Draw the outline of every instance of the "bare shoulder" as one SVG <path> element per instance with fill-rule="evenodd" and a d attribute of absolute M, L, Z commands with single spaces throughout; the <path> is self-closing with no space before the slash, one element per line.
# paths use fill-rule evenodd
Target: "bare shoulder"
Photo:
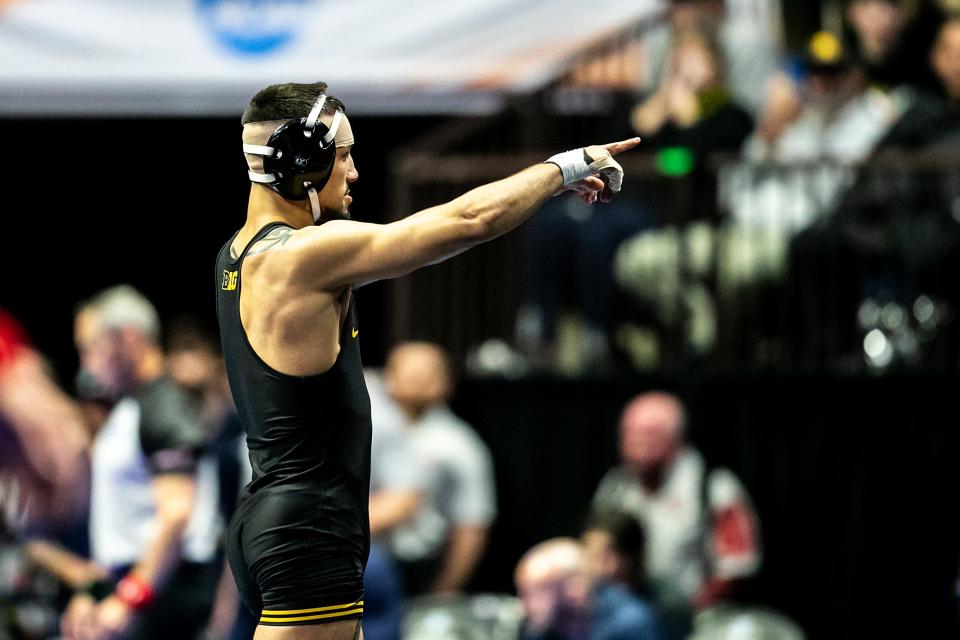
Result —
<path fill-rule="evenodd" d="M 273 291 L 286 290 L 288 294 L 302 290 L 334 292 L 344 288 L 331 282 L 328 276 L 338 272 L 349 262 L 349 257 L 357 252 L 361 237 L 369 237 L 380 225 L 344 220 L 333 220 L 320 225 L 296 229 L 285 226 L 274 228 L 251 246 L 247 253 L 244 269 L 247 282 L 259 287 L 265 285 Z"/>
<path fill-rule="evenodd" d="M 285 247 L 295 232 L 292 228 L 284 226 L 280 226 L 273 229 L 251 247 L 247 253 L 248 256 L 258 255 L 277 248 L 281 248 Z"/>

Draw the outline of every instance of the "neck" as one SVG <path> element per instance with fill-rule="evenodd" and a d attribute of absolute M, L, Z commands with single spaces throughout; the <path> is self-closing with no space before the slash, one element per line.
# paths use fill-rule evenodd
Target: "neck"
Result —
<path fill-rule="evenodd" d="M 633 473 L 641 482 L 648 491 L 654 492 L 660 489 L 663 485 L 676 457 L 675 454 L 657 463 L 642 466 L 636 465 L 631 465 L 630 469 Z"/>
<path fill-rule="evenodd" d="M 296 229 L 303 228 L 314 224 L 309 201 L 291 201 L 284 198 L 271 189 L 259 184 L 252 184 L 248 203 L 247 218 L 245 226 L 254 231 L 271 222 L 282 222 Z"/>
<path fill-rule="evenodd" d="M 400 406 L 402 412 L 409 422 L 415 422 L 421 418 L 427 412 L 438 405 L 437 404 L 417 405 L 412 405 L 409 404 Z"/>

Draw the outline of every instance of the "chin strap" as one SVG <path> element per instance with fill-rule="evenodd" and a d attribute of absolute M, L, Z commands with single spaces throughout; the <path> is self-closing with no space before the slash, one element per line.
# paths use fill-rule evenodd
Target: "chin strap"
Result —
<path fill-rule="evenodd" d="M 315 188 L 311 182 L 307 181 L 303 183 L 309 197 L 314 224 L 318 222 L 322 213 L 317 192 Z"/>

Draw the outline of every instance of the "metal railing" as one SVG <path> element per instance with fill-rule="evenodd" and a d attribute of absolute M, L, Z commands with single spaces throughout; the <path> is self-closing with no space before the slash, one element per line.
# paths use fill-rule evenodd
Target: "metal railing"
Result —
<path fill-rule="evenodd" d="M 695 364 L 720 368 L 874 372 L 904 369 L 955 371 L 960 363 L 960 339 L 954 318 L 960 301 L 960 280 L 954 281 L 960 262 L 960 165 L 950 156 L 890 155 L 859 166 L 824 163 L 769 165 L 722 158 L 683 176 L 664 176 L 653 156 L 624 157 L 626 200 L 654 214 L 654 228 L 624 241 L 611 257 L 622 298 L 608 328 L 612 347 L 626 366 L 661 371 Z M 524 296 L 521 274 L 529 236 L 521 229 L 446 262 L 394 282 L 390 291 L 393 339 L 424 338 L 439 341 L 459 359 L 488 338 L 513 342 L 517 310 Z M 546 153 L 439 154 L 419 152 L 400 157 L 393 168 L 396 210 L 409 213 L 451 199 L 472 188 L 542 160 Z"/>

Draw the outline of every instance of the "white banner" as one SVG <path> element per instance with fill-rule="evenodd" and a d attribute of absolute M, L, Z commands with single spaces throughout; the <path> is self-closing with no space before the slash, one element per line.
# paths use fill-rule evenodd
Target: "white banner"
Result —
<path fill-rule="evenodd" d="M 326 80 L 333 94 L 343 98 L 353 113 L 487 113 L 498 109 L 506 95 L 531 91 L 554 79 L 577 52 L 656 12 L 662 0 L 451 0 L 426 2 L 387 0 L 0 0 L 0 115 L 238 115 L 254 92 L 269 83 Z"/>

